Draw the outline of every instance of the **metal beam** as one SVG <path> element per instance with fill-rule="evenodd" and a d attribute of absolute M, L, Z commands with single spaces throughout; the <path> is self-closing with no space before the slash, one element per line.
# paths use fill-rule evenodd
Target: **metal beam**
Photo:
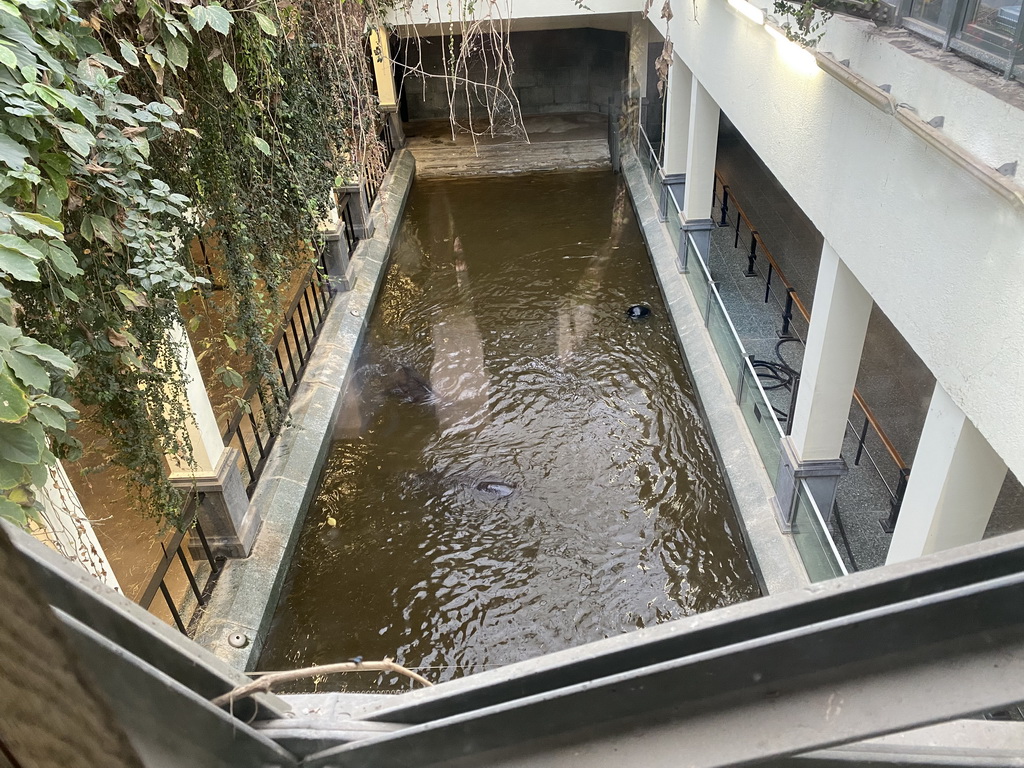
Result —
<path fill-rule="evenodd" d="M 956 554 L 942 553 L 902 566 L 867 572 L 786 595 L 780 595 L 582 647 L 531 664 L 515 665 L 423 692 L 397 697 L 396 705 L 370 716 L 372 720 L 410 723 L 406 729 L 323 751 L 303 762 L 311 768 L 453 765 L 524 766 L 687 766 L 703 768 L 749 764 L 822 749 L 1007 706 L 1024 698 L 1024 535 L 1016 534 L 997 543 L 985 542 Z"/>

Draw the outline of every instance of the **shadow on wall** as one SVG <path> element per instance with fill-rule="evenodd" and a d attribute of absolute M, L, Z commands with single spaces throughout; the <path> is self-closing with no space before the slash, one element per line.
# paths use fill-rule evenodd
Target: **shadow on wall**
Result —
<path fill-rule="evenodd" d="M 626 35 L 622 32 L 586 28 L 511 33 L 509 40 L 515 71 L 512 81 L 521 114 L 585 112 L 608 113 L 609 99 L 619 91 L 626 72 Z M 414 73 L 407 74 L 402 85 L 404 105 L 408 108 L 408 120 L 449 118 L 450 112 L 449 94 L 444 77 L 430 77 L 445 73 L 445 55 L 450 49 L 447 38 L 423 37 L 418 54 L 414 45 L 404 52 L 407 66 L 414 68 L 421 59 L 425 76 Z M 488 106 L 487 97 L 495 98 L 494 88 L 486 88 L 478 83 L 494 82 L 495 63 L 508 53 L 485 43 L 475 50 L 469 69 L 470 84 L 462 84 L 454 99 L 457 119 L 467 118 L 471 105 L 474 116 L 485 116 Z M 496 104 L 498 116 L 513 117 L 513 106 L 506 97 L 498 96 Z M 458 51 L 461 40 L 456 36 L 454 50 Z M 487 41 L 497 38 L 481 38 Z"/>

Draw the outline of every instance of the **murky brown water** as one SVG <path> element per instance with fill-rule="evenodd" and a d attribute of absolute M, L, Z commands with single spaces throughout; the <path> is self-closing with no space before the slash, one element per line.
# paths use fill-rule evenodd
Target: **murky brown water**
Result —
<path fill-rule="evenodd" d="M 357 390 L 349 395 L 317 498 L 310 510 L 259 668 L 270 671 L 363 656 L 368 660 L 389 656 L 435 680 L 444 680 L 754 597 L 758 591 L 732 510 L 692 394 L 632 211 L 616 178 L 610 172 L 466 181 L 418 182 L 413 190 L 402 231 L 361 355 Z M 368 674 L 318 681 L 320 690 L 408 686 Z M 639 302 L 652 307 L 650 318 L 630 321 L 625 309 Z"/>

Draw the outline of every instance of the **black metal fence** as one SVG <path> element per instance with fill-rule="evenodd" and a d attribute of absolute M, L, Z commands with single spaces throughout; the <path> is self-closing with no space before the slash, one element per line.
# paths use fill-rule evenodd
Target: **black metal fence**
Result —
<path fill-rule="evenodd" d="M 177 603 L 173 598 L 167 585 L 168 573 L 176 561 L 180 564 L 193 595 L 199 606 L 204 606 L 222 568 L 222 561 L 214 558 L 200 523 L 197 518 L 198 508 L 202 501 L 202 495 L 194 492 L 189 494 L 182 512 L 182 527 L 161 544 L 163 557 L 137 603 L 145 609 L 149 611 L 158 591 L 162 596 L 177 628 L 183 633 L 187 634 L 187 629 L 180 614 Z M 198 577 L 183 549 L 190 531 L 194 532 L 205 554 L 210 570 L 202 587 L 198 584 Z"/>
<path fill-rule="evenodd" d="M 238 448 L 240 452 L 239 468 L 246 482 L 247 493 L 251 496 L 280 428 L 280 421 L 306 368 L 333 297 L 334 291 L 326 275 L 325 249 L 321 249 L 317 263 L 310 267 L 284 316 L 270 345 L 274 352 L 283 400 L 269 402 L 266 385 L 251 384 L 239 399 L 238 405 L 223 435 L 225 445 Z"/>
<path fill-rule="evenodd" d="M 367 170 L 364 185 L 367 206 L 372 206 L 375 200 L 387 168 L 395 152 L 395 143 L 389 119 L 385 119 L 378 138 L 383 150 L 382 162 L 378 165 L 374 164 Z"/>

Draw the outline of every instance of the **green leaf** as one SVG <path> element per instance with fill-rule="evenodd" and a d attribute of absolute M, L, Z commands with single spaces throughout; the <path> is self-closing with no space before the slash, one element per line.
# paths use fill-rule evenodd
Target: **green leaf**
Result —
<path fill-rule="evenodd" d="M 10 489 L 24 482 L 26 473 L 24 465 L 17 464 L 4 461 L 0 461 L 0 490 L 5 491 Z"/>
<path fill-rule="evenodd" d="M 18 64 L 18 59 L 14 52 L 6 45 L 0 43 L 0 64 L 6 65 L 8 67 L 13 70 L 17 68 Z"/>
<path fill-rule="evenodd" d="M 13 170 L 22 170 L 29 155 L 29 151 L 19 143 L 5 134 L 0 134 L 0 162 Z"/>
<path fill-rule="evenodd" d="M 185 69 L 188 64 L 188 49 L 186 45 L 180 38 L 174 37 L 166 37 L 165 44 L 167 59 L 171 64 L 180 69 Z"/>
<path fill-rule="evenodd" d="M 32 244 L 45 254 L 51 266 L 64 277 L 74 277 L 83 274 L 83 270 L 78 267 L 76 258 L 67 245 L 59 241 L 52 241 L 45 243 L 40 240 L 33 240 Z"/>
<path fill-rule="evenodd" d="M 110 245 L 115 247 L 119 247 L 119 240 L 115 232 L 112 222 L 106 217 L 94 214 L 89 217 L 92 228 L 95 235 Z"/>
<path fill-rule="evenodd" d="M 190 25 L 198 32 L 202 30 L 208 23 L 208 12 L 206 7 L 201 5 L 188 9 L 187 13 Z"/>
<path fill-rule="evenodd" d="M 52 186 L 43 184 L 39 187 L 36 198 L 37 206 L 40 209 L 51 219 L 56 219 L 60 217 L 62 210 L 61 198 Z"/>
<path fill-rule="evenodd" d="M 49 364 L 60 371 L 69 372 L 76 370 L 75 362 L 62 352 L 33 338 L 23 336 L 13 342 L 12 347 L 20 353 L 31 356 L 41 361 Z"/>
<path fill-rule="evenodd" d="M 37 439 L 30 425 L 39 426 L 37 422 L 30 422 L 19 424 L 0 423 L 0 458 L 21 464 L 34 464 L 40 460 L 42 453 L 42 446 L 41 441 Z M 39 433 L 43 432 L 39 427 Z"/>
<path fill-rule="evenodd" d="M 25 419 L 29 410 L 29 400 L 23 388 L 19 386 L 6 366 L 0 366 L 0 422 L 9 424 L 19 422 Z"/>
<path fill-rule="evenodd" d="M 236 74 L 232 67 L 225 61 L 223 64 L 223 81 L 226 88 L 229 93 L 233 93 L 237 88 L 238 83 Z"/>
<path fill-rule="evenodd" d="M 253 137 L 252 140 L 254 145 L 260 152 L 269 157 L 271 154 L 271 150 L 269 144 L 264 140 L 258 137 Z"/>
<path fill-rule="evenodd" d="M 277 36 L 278 32 L 274 22 L 268 17 L 262 13 L 254 10 L 254 15 L 261 29 L 267 34 L 271 36 Z"/>
<path fill-rule="evenodd" d="M 111 57 L 102 53 L 96 53 L 91 57 L 105 66 L 119 73 L 124 73 L 125 70 L 121 64 Z"/>
<path fill-rule="evenodd" d="M 120 53 L 123 59 L 132 66 L 137 66 L 141 63 L 134 45 L 128 41 L 120 38 L 117 42 L 118 42 Z"/>
<path fill-rule="evenodd" d="M 39 421 L 43 426 L 58 431 L 65 431 L 67 427 L 67 423 L 64 417 L 54 409 L 44 405 L 38 405 L 32 409 L 32 416 Z"/>
<path fill-rule="evenodd" d="M 209 26 L 216 31 L 223 35 L 226 35 L 232 22 L 231 12 L 219 5 L 210 4 L 207 8 L 207 17 Z"/>
<path fill-rule="evenodd" d="M 51 237 L 60 238 L 64 230 L 63 224 L 56 220 L 38 213 L 23 213 L 18 212 L 9 214 L 10 218 L 26 230 L 35 234 L 40 234 Z"/>
<path fill-rule="evenodd" d="M 41 391 L 49 391 L 50 385 L 49 375 L 40 363 L 35 359 L 21 353 L 17 349 L 1 352 L 3 359 L 16 376 L 26 387 L 30 386 Z"/>
<path fill-rule="evenodd" d="M 59 410 L 69 419 L 77 419 L 79 415 L 76 409 L 63 400 L 47 395 L 35 397 L 36 402 L 50 406 Z"/>
<path fill-rule="evenodd" d="M 0 273 L 6 273 L 16 280 L 32 282 L 40 282 L 40 275 L 33 260 L 18 251 L 0 244 Z M 11 236 L 0 236 L 1 240 Z"/>
<path fill-rule="evenodd" d="M 0 517 L 8 520 L 20 528 L 27 528 L 29 519 L 26 509 L 20 505 L 11 501 L 4 496 L 0 494 Z"/>
<path fill-rule="evenodd" d="M 64 121 L 54 121 L 62 137 L 74 152 L 84 157 L 88 155 L 91 147 L 95 144 L 95 138 L 89 130 L 80 125 Z"/>

